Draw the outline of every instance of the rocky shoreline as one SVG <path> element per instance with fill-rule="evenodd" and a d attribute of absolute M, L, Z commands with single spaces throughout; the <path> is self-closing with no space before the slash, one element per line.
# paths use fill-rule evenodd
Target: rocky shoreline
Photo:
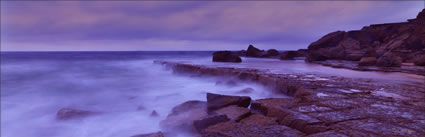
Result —
<path fill-rule="evenodd" d="M 213 95 L 216 101 L 211 101 L 211 94 L 207 94 L 207 102 L 195 101 L 189 101 L 175 107 L 167 119 L 162 122 L 168 128 L 177 127 L 181 130 L 197 133 L 202 136 L 209 137 L 227 136 L 231 137 L 240 136 L 307 136 L 311 137 L 330 136 L 423 136 L 425 132 L 425 84 L 398 84 L 375 81 L 368 79 L 353 79 L 331 76 L 321 76 L 322 80 L 318 80 L 313 77 L 300 74 L 274 74 L 253 69 L 241 69 L 221 67 L 213 67 L 157 61 L 156 63 L 171 68 L 174 72 L 200 76 L 221 76 L 236 78 L 240 80 L 253 81 L 268 87 L 275 93 L 291 96 L 291 98 L 269 98 L 250 101 L 249 97 L 243 97 L 219 95 Z"/>
<path fill-rule="evenodd" d="M 266 51 L 257 48 L 251 45 L 245 50 L 234 52 L 226 51 L 227 55 L 214 55 L 214 57 L 221 57 L 224 59 L 212 61 L 229 62 L 234 62 L 236 57 L 238 62 L 243 62 L 238 56 L 266 58 L 279 58 L 282 60 L 291 60 L 302 56 L 306 62 L 320 64 L 337 68 L 342 68 L 365 71 L 399 72 L 420 75 L 425 75 L 425 9 L 419 13 L 415 19 L 411 19 L 406 22 L 381 24 L 375 24 L 363 27 L 361 30 L 346 31 L 338 31 L 327 34 L 318 40 L 310 44 L 307 49 L 301 49 L 294 51 L 287 51 L 280 53 L 274 49 L 270 49 Z"/>

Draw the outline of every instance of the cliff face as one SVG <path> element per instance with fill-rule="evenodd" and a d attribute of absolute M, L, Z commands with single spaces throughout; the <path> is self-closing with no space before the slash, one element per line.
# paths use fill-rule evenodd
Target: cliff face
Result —
<path fill-rule="evenodd" d="M 376 58 L 377 61 L 375 65 L 387 67 L 392 66 L 400 66 L 402 62 L 413 62 L 420 59 L 425 52 L 425 9 L 419 13 L 415 19 L 411 19 L 406 22 L 382 24 L 377 24 L 364 27 L 360 30 L 350 31 L 346 32 L 342 31 L 333 32 L 326 35 L 320 39 L 310 44 L 308 48 L 308 54 L 306 60 L 309 61 L 338 60 L 347 60 L 358 61 L 365 57 Z"/>

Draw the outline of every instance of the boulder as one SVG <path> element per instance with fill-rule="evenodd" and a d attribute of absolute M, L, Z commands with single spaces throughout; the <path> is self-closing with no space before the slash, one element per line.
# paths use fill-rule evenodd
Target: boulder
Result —
<path fill-rule="evenodd" d="M 298 56 L 298 55 L 297 51 L 286 51 L 280 54 L 280 59 L 283 60 L 289 60 L 293 59 Z"/>
<path fill-rule="evenodd" d="M 275 49 L 271 49 L 267 50 L 267 56 L 278 56 L 279 55 L 279 51 L 278 51 Z"/>
<path fill-rule="evenodd" d="M 251 113 L 249 109 L 243 107 L 239 107 L 234 105 L 226 107 L 217 110 L 214 112 L 220 115 L 226 115 L 230 120 L 234 121 L 238 121 L 250 115 Z"/>
<path fill-rule="evenodd" d="M 414 64 L 418 66 L 425 66 L 425 55 L 420 55 L 416 57 L 415 57 L 413 61 Z"/>
<path fill-rule="evenodd" d="M 85 110 L 81 110 L 72 108 L 64 108 L 60 109 L 57 113 L 56 118 L 60 120 L 66 120 L 70 119 L 81 118 L 94 114 L 94 112 L 89 111 Z"/>
<path fill-rule="evenodd" d="M 376 57 L 365 57 L 361 58 L 361 59 L 358 64 L 358 66 L 371 66 L 375 65 L 377 61 Z"/>
<path fill-rule="evenodd" d="M 242 60 L 239 56 L 235 55 L 230 51 L 218 51 L 213 53 L 213 62 L 242 62 Z"/>
<path fill-rule="evenodd" d="M 166 119 L 160 122 L 160 126 L 165 129 L 174 130 L 180 130 L 192 132 L 195 132 L 196 130 L 193 125 L 193 122 L 197 120 L 201 120 L 206 117 L 208 116 L 206 105 L 206 102 L 200 101 L 187 101 L 187 102 L 180 104 L 173 108 L 171 113 L 168 115 Z"/>
<path fill-rule="evenodd" d="M 400 56 L 395 55 L 391 52 L 389 52 L 391 51 L 387 52 L 377 60 L 377 66 L 384 67 L 400 67 L 402 62 L 402 60 Z"/>
<path fill-rule="evenodd" d="M 131 136 L 132 137 L 164 137 L 164 134 L 161 132 L 155 132 L 157 133 L 153 133 L 143 134 Z"/>
<path fill-rule="evenodd" d="M 234 96 L 222 95 L 211 93 L 207 93 L 207 104 L 208 112 L 210 112 L 227 106 L 234 105 L 241 107 L 245 107 L 245 108 L 249 106 L 251 101 L 251 98 L 247 96 Z"/>
<path fill-rule="evenodd" d="M 264 54 L 265 53 L 261 50 L 260 50 L 252 45 L 249 45 L 249 46 L 246 52 L 246 56 L 249 57 L 262 57 Z"/>
<path fill-rule="evenodd" d="M 240 56 L 246 56 L 246 50 L 242 50 L 238 51 L 232 53 L 235 55 Z"/>
<path fill-rule="evenodd" d="M 200 120 L 195 120 L 193 123 L 194 126 L 198 132 L 202 132 L 202 131 L 210 126 L 223 122 L 229 121 L 230 119 L 225 115 L 213 115 L 209 116 Z"/>

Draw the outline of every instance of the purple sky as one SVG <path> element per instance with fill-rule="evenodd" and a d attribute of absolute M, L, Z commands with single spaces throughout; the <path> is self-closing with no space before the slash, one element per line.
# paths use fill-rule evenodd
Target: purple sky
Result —
<path fill-rule="evenodd" d="M 211 50 L 220 50 L 225 49 L 234 50 L 245 49 L 250 44 L 266 49 L 271 48 L 282 50 L 305 48 L 311 43 L 327 33 L 339 30 L 348 30 L 359 29 L 367 25 L 381 23 L 400 22 L 415 17 L 424 7 L 424 1 L 333 1 L 269 1 L 265 2 L 255 1 L 226 1 L 206 2 L 184 1 L 127 1 L 123 2 L 113 1 L 61 1 L 25 2 L 1 1 L 1 51 L 66 50 Z"/>

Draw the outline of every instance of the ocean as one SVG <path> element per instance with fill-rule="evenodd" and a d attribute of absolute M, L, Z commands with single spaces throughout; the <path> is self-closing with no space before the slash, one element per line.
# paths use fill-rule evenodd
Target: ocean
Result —
<path fill-rule="evenodd" d="M 229 80 L 218 77 L 198 77 L 176 74 L 169 69 L 153 62 L 157 60 L 196 64 L 217 67 L 253 68 L 276 73 L 287 73 L 314 74 L 338 76 L 350 78 L 363 78 L 401 82 L 423 82 L 423 76 L 419 76 L 399 73 L 364 72 L 326 67 L 319 65 L 306 63 L 301 60 L 282 61 L 275 59 L 243 58 L 243 63 L 216 63 L 211 61 L 212 51 L 139 51 L 135 52 L 1 52 L 1 137 L 8 137 L 128 137 L 133 135 L 160 131 L 159 122 L 165 118 L 174 106 L 189 100 L 206 100 L 205 94 L 209 92 L 230 95 L 242 95 L 257 99 L 273 97 L 286 97 L 282 95 L 275 95 L 267 88 L 255 83 Z M 97 114 L 83 119 L 71 120 L 56 120 L 56 112 L 62 108 L 72 108 L 97 112 Z M 159 116 L 155 117 L 150 116 L 153 110 L 158 112 Z M 253 90 L 247 93 L 240 91 L 246 89 Z"/>

